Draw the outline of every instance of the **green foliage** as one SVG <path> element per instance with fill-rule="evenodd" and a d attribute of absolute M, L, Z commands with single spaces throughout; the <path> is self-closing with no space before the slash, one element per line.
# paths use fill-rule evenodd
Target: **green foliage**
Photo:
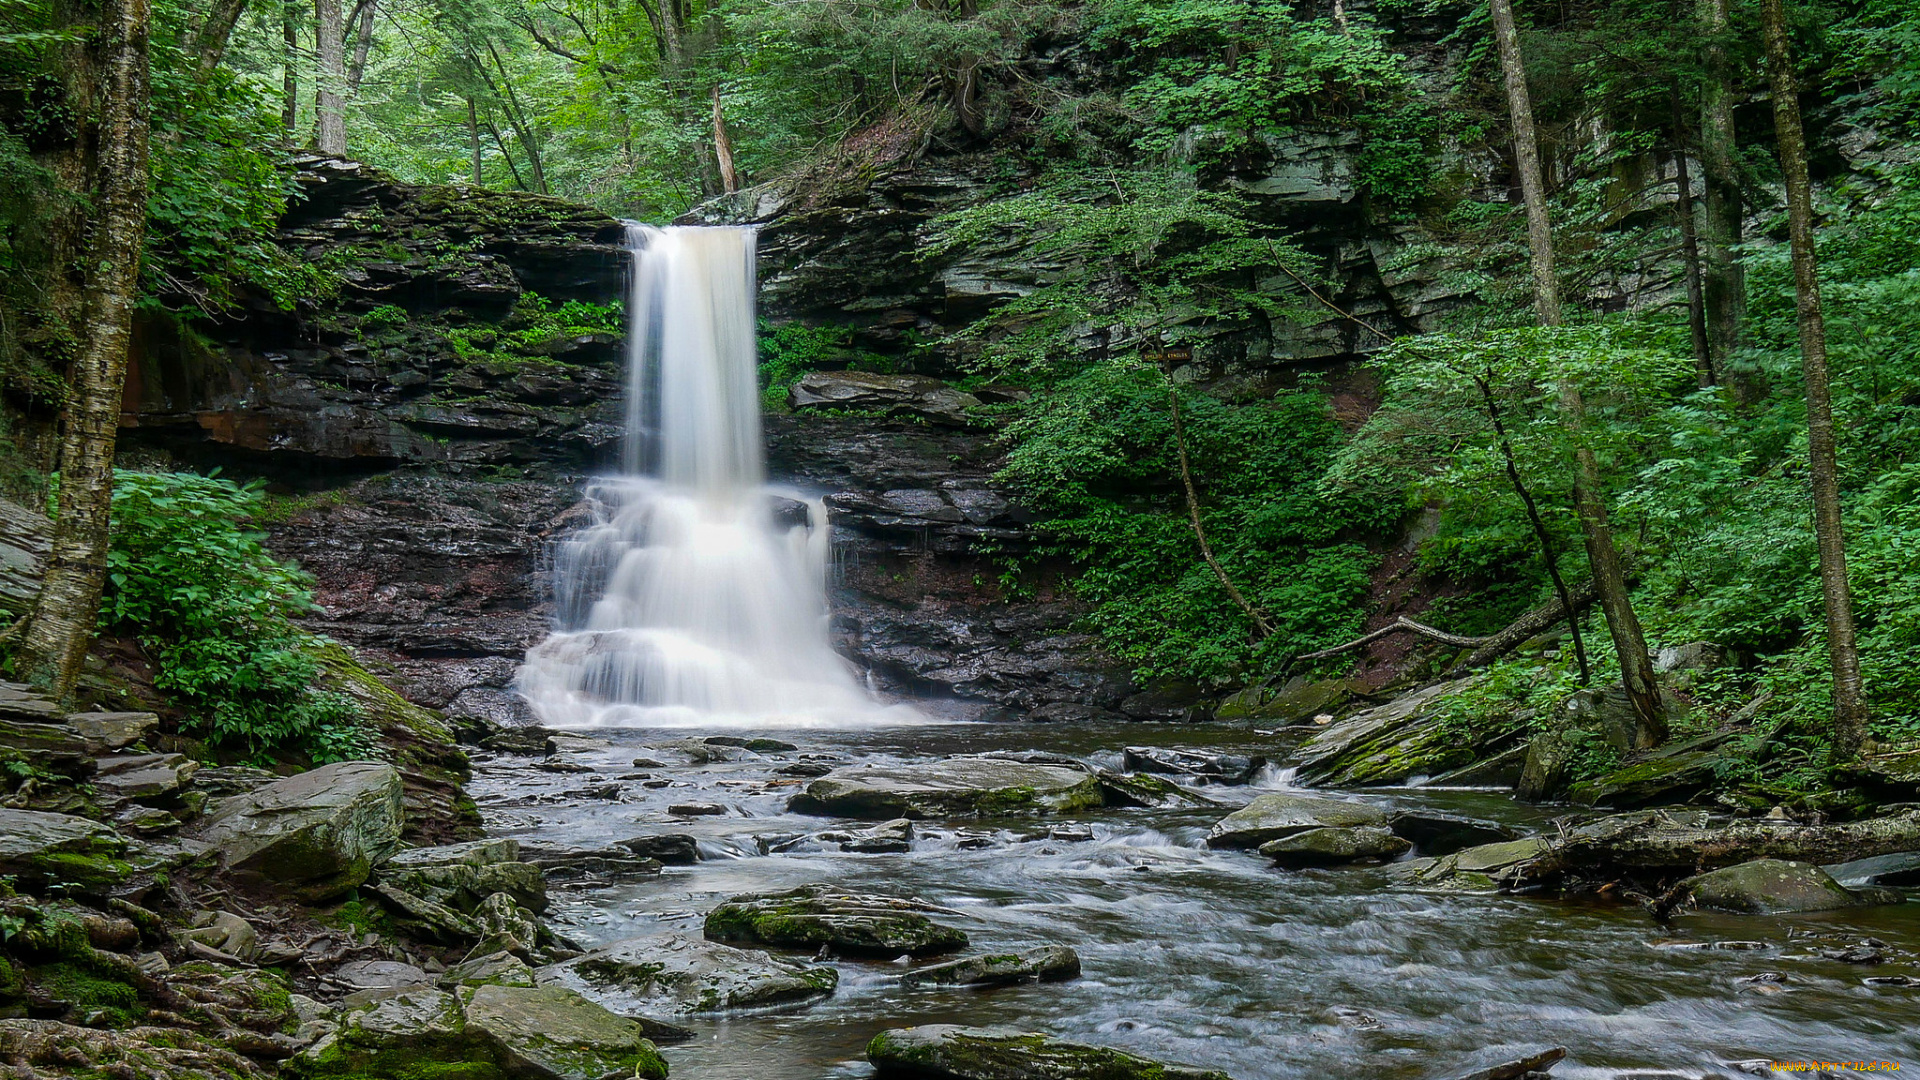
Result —
<path fill-rule="evenodd" d="M 113 528 L 101 622 L 105 629 L 138 635 L 161 665 L 156 683 L 189 712 L 189 724 L 215 747 L 240 750 L 256 757 L 287 753 L 323 762 L 366 756 L 369 739 L 349 698 L 319 687 L 320 668 L 311 653 L 318 641 L 293 626 L 292 618 L 311 610 L 310 578 L 273 558 L 246 524 L 262 506 L 258 487 L 184 473 L 156 474 L 117 471 L 113 499 Z"/>
<path fill-rule="evenodd" d="M 1081 567 L 1074 589 L 1096 605 L 1091 622 L 1144 674 L 1222 682 L 1259 677 L 1297 653 L 1335 643 L 1359 627 L 1372 558 L 1343 534 L 1385 524 L 1372 507 L 1329 505 L 1316 497 L 1314 484 L 1338 438 L 1324 395 L 1308 391 L 1287 392 L 1272 401 L 1233 406 L 1192 390 L 1178 390 L 1204 527 L 1228 576 L 1275 628 L 1262 642 L 1201 557 L 1182 495 L 1167 378 L 1146 364 L 1114 362 L 1092 367 L 1032 401 L 1007 431 L 1012 448 L 1003 474 L 1048 518 L 1040 556 L 1068 557 Z"/>

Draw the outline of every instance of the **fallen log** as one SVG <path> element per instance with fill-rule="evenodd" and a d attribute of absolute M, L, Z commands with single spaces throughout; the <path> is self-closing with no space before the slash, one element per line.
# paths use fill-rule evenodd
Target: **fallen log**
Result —
<path fill-rule="evenodd" d="M 1829 864 L 1920 849 L 1920 809 L 1853 822 L 1817 826 L 1770 820 L 1707 824 L 1704 814 L 1671 815 L 1657 810 L 1608 817 L 1575 828 L 1550 841 L 1538 855 L 1510 870 L 1508 880 L 1514 885 L 1544 884 L 1569 875 L 1644 879 L 1682 874 L 1689 875 L 1763 858 Z"/>
<path fill-rule="evenodd" d="M 1402 615 L 1384 626 L 1355 639 L 1330 648 L 1299 655 L 1296 660 L 1305 661 L 1321 660 L 1368 645 L 1396 633 L 1409 632 L 1461 648 L 1470 648 L 1474 651 L 1451 668 L 1445 677 L 1452 678 L 1466 672 L 1487 665 L 1532 638 L 1566 620 L 1566 612 L 1557 598 L 1522 615 L 1513 623 L 1493 635 L 1469 636 L 1452 634 Z M 1598 595 L 1590 580 L 1570 590 L 1570 598 L 1577 612 L 1591 605 Z"/>

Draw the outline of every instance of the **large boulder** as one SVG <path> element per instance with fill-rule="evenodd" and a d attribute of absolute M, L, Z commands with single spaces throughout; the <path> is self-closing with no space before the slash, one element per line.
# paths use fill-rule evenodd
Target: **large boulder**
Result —
<path fill-rule="evenodd" d="M 923 1078 L 927 1080 L 1203 1080 L 1230 1080 L 1224 1073 L 1155 1061 L 1116 1050 L 1065 1041 L 1044 1034 L 999 1028 L 978 1028 L 942 1024 L 887 1030 L 873 1037 L 867 1048 L 867 1058 L 881 1077 Z"/>
<path fill-rule="evenodd" d="M 1412 844 L 1382 826 L 1326 827 L 1310 829 L 1262 844 L 1258 854 L 1273 859 L 1280 867 L 1309 868 L 1393 860 L 1411 850 Z"/>
<path fill-rule="evenodd" d="M 963 931 L 931 921 L 923 912 L 936 909 L 920 902 L 892 897 L 841 892 L 828 885 L 815 884 L 776 894 L 736 896 L 710 913 L 703 929 L 707 939 L 724 942 L 745 941 L 780 947 L 813 949 L 823 946 L 842 953 L 887 957 L 932 955 L 965 947 L 969 940 Z"/>
<path fill-rule="evenodd" d="M 1513 869 L 1541 855 L 1553 845 L 1545 837 L 1530 837 L 1521 839 L 1477 846 L 1439 857 L 1411 861 L 1400 866 L 1409 883 L 1451 891 L 1494 891 Z"/>
<path fill-rule="evenodd" d="M 1675 888 L 1696 906 L 1721 911 L 1748 914 L 1770 914 L 1824 911 L 1881 902 L 1886 898 L 1871 892 L 1856 893 L 1841 885 L 1823 869 L 1810 863 L 1773 859 L 1758 859 L 1687 878 Z"/>
<path fill-rule="evenodd" d="M 195 835 L 215 849 L 224 872 L 233 878 L 308 902 L 322 902 L 365 883 L 374 868 L 387 859 L 398 845 L 403 828 L 402 781 L 393 765 L 371 762 L 348 762 L 330 765 L 281 780 L 217 804 Z"/>
<path fill-rule="evenodd" d="M 969 422 L 967 410 L 982 404 L 975 396 L 955 389 L 936 379 L 918 375 L 884 374 L 850 371 L 815 371 L 805 375 L 788 390 L 788 404 L 796 410 L 823 408 L 849 409 L 919 417 L 947 424 L 964 425 Z"/>
<path fill-rule="evenodd" d="M 1298 781 L 1309 786 L 1399 785 L 1415 777 L 1440 775 L 1497 755 L 1515 746 L 1524 735 L 1524 723 L 1513 708 L 1473 705 L 1470 718 L 1459 715 L 1470 707 L 1461 698 L 1479 684 L 1474 677 L 1424 687 L 1381 706 L 1363 710 L 1325 726 L 1299 747 Z"/>
<path fill-rule="evenodd" d="M 0 876 L 16 877 L 26 887 L 38 889 L 57 883 L 96 889 L 120 881 L 135 872 L 136 867 L 126 859 L 129 842 L 112 828 L 87 819 L 62 814 L 0 808 Z"/>
<path fill-rule="evenodd" d="M 501 892 L 535 913 L 544 912 L 548 904 L 544 873 L 538 866 L 519 860 L 519 842 L 508 837 L 435 847 L 405 850 L 394 854 L 378 872 L 381 883 L 470 915 L 491 896 Z"/>
<path fill-rule="evenodd" d="M 969 957 L 914 969 L 903 975 L 902 982 L 907 985 L 999 985 L 1028 982 L 1053 982 L 1077 978 L 1081 973 L 1081 959 L 1074 950 L 1065 946 L 1048 946 L 1010 954 L 993 954 Z"/>
<path fill-rule="evenodd" d="M 1388 825 L 1394 834 L 1410 842 L 1422 855 L 1433 856 L 1449 854 L 1472 846 L 1502 842 L 1518 838 L 1519 834 L 1514 828 L 1498 823 L 1427 810 L 1401 810 L 1393 814 Z"/>
<path fill-rule="evenodd" d="M 1228 754 L 1209 754 L 1174 748 L 1129 746 L 1123 750 L 1123 767 L 1125 771 L 1184 776 L 1197 781 L 1234 785 L 1249 784 L 1267 763 L 1265 757 Z"/>
<path fill-rule="evenodd" d="M 885 768 L 840 769 L 816 780 L 788 802 L 791 812 L 879 820 L 971 815 L 992 816 L 1079 810 L 1105 805 L 1106 797 L 1098 778 L 1082 770 L 983 757 L 958 757 L 936 762 Z"/>
<path fill-rule="evenodd" d="M 1384 827 L 1391 817 L 1387 811 L 1365 803 L 1323 797 L 1278 793 L 1258 796 L 1246 806 L 1216 823 L 1207 837 L 1208 846 L 1219 848 L 1251 848 L 1298 833 L 1324 827 Z"/>
<path fill-rule="evenodd" d="M 348 999 L 334 1030 L 284 1065 L 283 1074 L 303 1080 L 366 1080 L 370 1078 L 429 1076 L 463 1080 L 601 1080 L 613 1076 L 666 1080 L 667 1068 L 640 1022 L 616 1015 L 567 988 L 487 985 L 449 991 L 422 987 L 363 992 Z"/>
<path fill-rule="evenodd" d="M 630 1002 L 644 1012 L 683 1014 L 802 1005 L 830 995 L 838 985 L 838 970 L 827 966 L 804 965 L 776 958 L 763 951 L 741 949 L 675 933 L 618 940 L 574 959 L 539 972 L 541 980 L 580 981 L 588 986 L 617 995 L 619 1005 Z"/>
<path fill-rule="evenodd" d="M 1567 799 L 1577 805 L 1619 809 L 1633 809 L 1657 805 L 1683 803 L 1711 789 L 1717 782 L 1717 769 L 1729 756 L 1718 748 L 1729 739 L 1731 732 L 1718 732 L 1659 749 L 1609 774 L 1577 783 L 1567 790 Z"/>

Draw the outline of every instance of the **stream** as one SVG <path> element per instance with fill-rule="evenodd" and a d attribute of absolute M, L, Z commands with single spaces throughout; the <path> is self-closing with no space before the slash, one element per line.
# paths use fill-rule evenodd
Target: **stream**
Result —
<path fill-rule="evenodd" d="M 649 878 L 587 888 L 556 887 L 552 920 L 584 945 L 668 929 L 698 935 L 703 915 L 727 896 L 826 881 L 844 889 L 912 896 L 958 910 L 976 953 L 1066 943 L 1080 952 L 1084 973 L 1077 981 L 986 989 L 901 987 L 903 964 L 835 959 L 842 981 L 834 996 L 794 1012 L 672 1019 L 696 1030 L 696 1039 L 664 1048 L 676 1076 L 718 1080 L 871 1076 L 862 1048 L 881 1029 L 933 1022 L 1015 1026 L 1225 1071 L 1240 1080 L 1345 1076 L 1405 1080 L 1453 1076 L 1553 1043 L 1570 1051 L 1553 1075 L 1562 1079 L 1764 1074 L 1766 1060 L 1889 1061 L 1920 1067 L 1920 987 L 1870 986 L 1867 976 L 1920 975 L 1920 904 L 1788 917 L 1689 916 L 1662 928 L 1637 905 L 1438 893 L 1398 887 L 1386 868 L 1284 871 L 1249 852 L 1209 851 L 1203 840 L 1213 822 L 1261 792 L 1285 787 L 1288 773 L 1269 768 L 1253 786 L 1198 788 L 1220 808 L 1124 810 L 1002 821 L 921 822 L 910 853 L 852 854 L 809 841 L 766 855 L 760 845 L 856 823 L 786 814 L 785 800 L 808 781 L 774 772 L 793 762 L 897 764 L 993 750 L 1043 750 L 1117 768 L 1123 745 L 1155 745 L 1276 756 L 1277 739 L 1239 726 L 950 724 L 724 732 L 784 739 L 800 749 L 699 766 L 674 745 L 707 730 L 596 730 L 568 738 L 562 756 L 592 772 L 542 772 L 539 758 L 478 755 L 472 789 L 491 833 L 565 847 L 598 848 L 644 833 L 691 833 L 703 859 Z M 1352 795 L 1384 806 L 1431 808 L 1541 831 L 1568 808 L 1523 807 L 1502 793 L 1392 787 Z M 1881 941 L 1889 962 L 1858 966 L 1818 954 L 1866 939 Z M 723 816 L 673 817 L 668 806 L 703 801 L 725 806 Z M 636 770 L 636 756 L 666 764 Z"/>

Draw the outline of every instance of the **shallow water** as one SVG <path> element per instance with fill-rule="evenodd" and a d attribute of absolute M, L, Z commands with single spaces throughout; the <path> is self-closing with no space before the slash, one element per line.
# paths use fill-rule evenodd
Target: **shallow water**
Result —
<path fill-rule="evenodd" d="M 534 770 L 532 759 L 503 757 L 477 762 L 474 789 L 491 833 L 588 848 L 655 831 L 698 836 L 705 861 L 644 880 L 587 890 L 557 889 L 554 917 L 572 937 L 594 943 L 668 928 L 697 935 L 703 914 L 726 896 L 815 883 L 913 896 L 960 910 L 975 952 L 1067 943 L 1080 952 L 1085 976 L 1074 982 L 980 990 L 900 987 L 902 964 L 839 960 L 839 992 L 798 1012 L 684 1020 L 700 1037 L 664 1050 L 678 1078 L 765 1080 L 871 1075 L 861 1050 L 885 1027 L 944 1022 L 1010 1025 L 1224 1070 L 1240 1080 L 1349 1076 L 1395 1080 L 1453 1076 L 1549 1043 L 1570 1050 L 1553 1075 L 1568 1080 L 1731 1073 L 1756 1060 L 1894 1061 L 1920 1069 L 1920 990 L 1867 986 L 1867 975 L 1920 975 L 1920 904 L 1797 917 L 1688 917 L 1662 928 L 1635 906 L 1421 892 L 1395 886 L 1384 869 L 1278 871 L 1250 852 L 1212 852 L 1201 845 L 1208 826 L 1263 787 L 1201 787 L 1221 808 L 1120 811 L 1012 821 L 923 822 L 912 853 L 862 856 L 806 843 L 784 854 L 759 855 L 758 837 L 787 838 L 849 823 L 785 814 L 784 800 L 806 782 L 772 772 L 797 759 L 887 764 L 997 749 L 1054 751 L 1117 766 L 1120 746 L 1154 744 L 1278 754 L 1279 737 L 1224 726 L 1061 726 L 967 724 L 835 733 L 786 729 L 764 733 L 800 745 L 800 751 L 697 767 L 670 746 L 688 731 L 590 731 L 597 744 L 566 755 L 596 771 L 562 776 Z M 1521 807 L 1497 793 L 1382 788 L 1352 796 L 1385 805 L 1433 807 L 1541 830 L 1566 809 Z M 1887 944 L 1892 961 L 1868 968 L 1820 958 L 1815 951 L 1872 936 Z M 673 785 L 649 790 L 637 778 L 620 781 L 618 801 L 572 794 L 632 773 L 636 755 L 668 763 L 648 773 Z M 1022 839 L 1066 822 L 1091 824 L 1093 840 Z M 666 807 L 687 801 L 725 804 L 725 817 L 674 818 Z M 993 847 L 963 850 L 956 835 L 993 834 Z M 1286 773 L 1270 769 L 1265 789 L 1284 784 Z"/>

